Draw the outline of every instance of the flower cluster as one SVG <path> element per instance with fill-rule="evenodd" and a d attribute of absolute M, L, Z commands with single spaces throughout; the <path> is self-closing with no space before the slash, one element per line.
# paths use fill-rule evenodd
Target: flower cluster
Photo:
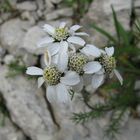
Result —
<path fill-rule="evenodd" d="M 114 73 L 122 85 L 123 79 L 119 73 L 116 69 L 116 61 L 113 56 L 114 52 L 114 47 L 105 48 L 104 50 L 100 49 L 95 46 L 90 44 L 86 44 L 86 43 L 82 37 L 84 36 L 88 36 L 88 34 L 84 32 L 78 32 L 81 26 L 77 25 L 73 25 L 72 27 L 68 28 L 65 22 L 63 22 L 57 27 L 53 27 L 48 24 L 43 25 L 43 29 L 46 33 L 46 37 L 40 40 L 37 45 L 38 48 L 42 47 L 46 47 L 46 51 L 44 53 L 44 60 L 46 67 L 43 69 L 37 67 L 31 66 L 33 67 L 28 67 L 26 73 L 30 75 L 36 75 L 40 76 L 38 79 L 38 87 L 41 87 L 45 81 L 46 87 L 46 96 L 51 103 L 52 101 L 65 102 L 63 103 L 70 101 L 70 96 L 69 92 L 72 90 L 75 92 L 80 92 L 86 84 L 91 84 L 94 89 L 99 88 L 104 82 L 107 77 L 111 78 Z"/>

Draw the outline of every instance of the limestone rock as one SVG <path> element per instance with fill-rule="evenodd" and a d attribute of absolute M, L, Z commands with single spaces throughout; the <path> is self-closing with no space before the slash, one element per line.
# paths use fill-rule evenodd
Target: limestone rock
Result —
<path fill-rule="evenodd" d="M 54 125 L 50 116 L 50 114 L 47 108 L 46 103 L 43 97 L 43 93 L 41 89 L 37 89 L 37 83 L 27 79 L 22 76 L 18 76 L 13 79 L 9 78 L 5 78 L 5 76 L 7 72 L 7 68 L 3 66 L 0 66 L 0 72 L 1 74 L 0 79 L 1 83 L 0 86 L 0 90 L 6 102 L 6 105 L 10 113 L 10 115 L 14 123 L 23 130 L 25 134 L 31 138 L 33 140 L 39 140 L 38 137 L 40 135 L 51 136 L 49 135 L 53 136 L 53 132 L 55 131 L 55 125 Z"/>
<path fill-rule="evenodd" d="M 4 121 L 4 125 L 0 126 L 0 140 L 26 140 L 26 139 L 23 133 L 10 122 L 9 117 L 8 119 L 5 115 L 4 118 L 5 116 Z M 3 117 L 1 115 L 3 114 L 0 114 L 0 117 Z"/>
<path fill-rule="evenodd" d="M 16 52 L 18 48 L 21 44 L 23 37 L 25 33 L 25 30 L 29 28 L 29 24 L 26 22 L 24 22 L 19 19 L 13 19 L 11 20 L 10 20 L 6 22 L 1 26 L 0 35 L 0 40 L 2 47 L 3 47 L 9 51 L 10 53 L 15 54 L 16 54 Z"/>
<path fill-rule="evenodd" d="M 36 6 L 35 2 L 27 1 L 19 3 L 16 5 L 16 7 L 17 9 L 21 11 L 24 10 L 28 11 L 32 11 L 36 10 L 37 6 Z"/>
<path fill-rule="evenodd" d="M 112 35 L 116 35 L 114 25 L 112 14 L 112 11 L 111 6 L 112 4 L 116 12 L 118 19 L 123 25 L 126 28 L 124 29 L 129 29 L 130 16 L 131 10 L 131 0 L 124 0 L 126 1 L 118 0 L 106 0 L 108 1 L 100 0 L 94 0 L 91 5 L 88 12 L 81 21 L 81 23 L 87 30 L 91 36 L 91 38 L 89 38 L 89 42 L 94 43 L 94 44 L 99 46 L 103 46 L 106 44 L 107 40 L 108 39 L 96 31 L 91 27 L 91 23 L 92 25 L 93 23 L 102 28 L 108 32 Z"/>
<path fill-rule="evenodd" d="M 73 9 L 71 8 L 62 8 L 57 10 L 56 10 L 52 12 L 46 14 L 45 18 L 47 19 L 45 20 L 52 20 L 62 17 L 71 17 L 73 14 Z"/>
<path fill-rule="evenodd" d="M 40 28 L 37 26 L 33 26 L 33 27 L 29 29 L 25 36 L 23 40 L 23 42 L 21 46 L 21 48 L 23 48 L 27 50 L 27 52 L 31 53 L 32 54 L 36 54 L 38 55 L 43 53 L 45 48 L 41 48 L 43 49 L 39 48 L 38 50 L 37 45 L 37 44 L 40 39 L 45 36 L 45 32 Z"/>

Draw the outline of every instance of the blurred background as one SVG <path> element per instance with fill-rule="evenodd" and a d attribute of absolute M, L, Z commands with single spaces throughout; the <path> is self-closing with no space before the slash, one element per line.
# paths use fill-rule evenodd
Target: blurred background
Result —
<path fill-rule="evenodd" d="M 103 140 L 101 139 L 110 140 L 139 140 L 140 138 L 140 0 L 0 0 L 0 140 Z M 115 78 L 107 80 L 99 89 L 95 91 L 89 87 L 80 94 L 75 94 L 70 106 L 65 104 L 59 105 L 49 103 L 45 96 L 45 88 L 37 89 L 36 78 L 28 77 L 25 73 L 27 67 L 33 65 L 43 67 L 44 64 L 41 52 L 36 50 L 36 44 L 45 34 L 42 30 L 42 26 L 46 23 L 56 26 L 62 21 L 67 22 L 68 26 L 75 24 L 79 24 L 83 26 L 82 30 L 90 34 L 90 37 L 85 38 L 87 42 L 95 45 L 100 48 L 108 46 L 115 46 L 115 57 L 117 61 L 117 67 L 124 79 L 124 83 L 122 87 Z"/>

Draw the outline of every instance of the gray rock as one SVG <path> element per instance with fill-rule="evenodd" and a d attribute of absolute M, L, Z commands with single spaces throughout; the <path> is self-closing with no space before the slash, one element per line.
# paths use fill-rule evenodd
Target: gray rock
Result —
<path fill-rule="evenodd" d="M 19 46 L 20 46 L 25 33 L 25 30 L 29 28 L 30 24 L 29 26 L 29 23 L 21 21 L 20 19 L 13 19 L 11 20 L 10 20 L 4 23 L 1 27 L 0 36 L 0 40 L 2 47 L 3 47 L 9 51 L 10 53 L 15 54 L 16 54 L 17 51 Z"/>
<path fill-rule="evenodd" d="M 45 6 L 47 10 L 47 11 L 51 11 L 54 7 L 54 6 L 51 0 L 45 0 Z"/>
<path fill-rule="evenodd" d="M 0 140 L 26 140 L 26 139 L 23 133 L 17 128 L 13 125 L 9 119 L 10 118 L 5 117 L 7 116 L 1 116 L 4 114 L 0 114 L 0 118 L 3 117 L 4 117 L 4 125 L 0 126 Z"/>
<path fill-rule="evenodd" d="M 28 11 L 35 11 L 37 8 L 36 4 L 34 3 L 36 2 L 26 1 L 24 2 L 18 3 L 16 6 L 17 9 L 21 11 L 25 10 Z"/>
<path fill-rule="evenodd" d="M 140 105 L 138 105 L 137 108 L 138 115 L 140 116 Z"/>
<path fill-rule="evenodd" d="M 63 8 L 56 10 L 45 15 L 46 20 L 52 20 L 62 17 L 71 17 L 73 14 L 73 9 L 71 8 Z"/>
<path fill-rule="evenodd" d="M 8 0 L 13 9 L 16 9 L 17 0 Z"/>
<path fill-rule="evenodd" d="M 47 137 L 53 136 L 53 134 L 56 129 L 55 125 L 53 123 L 46 105 L 46 103 L 43 97 L 43 92 L 42 90 L 37 88 L 37 84 L 35 81 L 29 80 L 25 78 L 22 76 L 18 76 L 13 79 L 9 78 L 5 78 L 5 76 L 7 72 L 7 68 L 3 66 L 0 66 L 0 72 L 1 74 L 0 79 L 1 83 L 0 86 L 0 90 L 6 102 L 6 105 L 10 113 L 10 115 L 14 123 L 20 128 L 24 131 L 24 133 L 28 136 L 33 140 L 41 140 L 37 138 L 39 137 L 37 136 L 43 135 Z"/>
<path fill-rule="evenodd" d="M 126 1 L 118 0 L 119 1 L 109 0 L 105 1 L 103 0 L 97 1 L 99 0 L 94 0 L 91 5 L 88 12 L 81 21 L 81 23 L 89 33 L 91 36 L 92 37 L 88 39 L 88 41 L 95 44 L 99 46 L 104 46 L 107 42 L 107 38 L 96 31 L 91 27 L 91 24 L 95 24 L 102 28 L 111 34 L 114 35 L 116 34 L 112 14 L 111 6 L 112 4 L 116 12 L 118 19 L 123 25 L 127 30 L 130 29 L 129 24 L 130 20 L 131 4 L 131 0 L 124 0 Z"/>
<path fill-rule="evenodd" d="M 45 48 L 41 48 L 43 49 L 39 48 L 38 50 L 37 46 L 37 42 L 44 36 L 45 36 L 45 32 L 40 28 L 37 26 L 35 26 L 30 29 L 28 31 L 25 36 L 23 40 L 23 45 L 22 43 L 21 48 L 24 48 L 28 52 L 32 54 L 36 54 L 38 55 L 43 53 Z"/>
<path fill-rule="evenodd" d="M 3 21 L 6 21 L 11 17 L 12 13 L 8 12 L 10 13 L 3 13 L 1 17 Z"/>
<path fill-rule="evenodd" d="M 140 90 L 140 80 L 138 80 L 135 82 L 135 86 L 134 89 L 136 90 Z"/>
<path fill-rule="evenodd" d="M 13 62 L 15 61 L 15 57 L 13 55 L 9 54 L 5 56 L 4 59 L 4 63 L 8 65 Z"/>
<path fill-rule="evenodd" d="M 37 6 L 38 4 L 38 9 L 41 10 L 43 10 L 45 8 L 44 3 L 44 1 L 42 0 L 36 0 Z"/>
<path fill-rule="evenodd" d="M 28 20 L 32 26 L 33 25 L 35 24 L 35 20 L 34 17 L 29 13 L 31 12 L 25 11 L 21 14 L 21 19 L 26 20 Z"/>
<path fill-rule="evenodd" d="M 0 47 L 0 58 L 4 57 L 4 56 L 6 52 L 6 50 L 5 49 L 1 47 L 1 44 Z"/>

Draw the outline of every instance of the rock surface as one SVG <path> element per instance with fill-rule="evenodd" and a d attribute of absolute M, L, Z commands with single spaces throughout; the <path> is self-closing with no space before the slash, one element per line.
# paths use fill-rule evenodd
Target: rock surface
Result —
<path fill-rule="evenodd" d="M 124 29 L 129 29 L 130 16 L 131 10 L 131 4 L 132 0 L 124 0 L 126 1 L 118 0 L 109 0 L 105 1 L 103 0 L 97 1 L 99 0 L 94 0 L 91 5 L 88 12 L 81 21 L 81 23 L 87 30 L 87 32 L 89 32 L 91 36 L 91 37 L 89 40 L 89 42 L 93 43 L 99 46 L 103 46 L 106 44 L 107 40 L 108 39 L 93 29 L 91 26 L 93 23 L 102 28 L 108 32 L 112 35 L 116 35 L 115 30 L 112 15 L 112 11 L 111 6 L 112 4 L 116 12 L 117 16 L 119 20 L 123 25 L 126 28 Z"/>
<path fill-rule="evenodd" d="M 35 27 L 30 28 L 26 34 L 23 40 L 23 44 L 21 44 L 21 48 L 23 48 L 27 50 L 27 52 L 29 52 L 33 54 L 38 54 L 36 55 L 41 54 L 42 54 L 44 49 L 37 49 L 37 44 L 40 39 L 44 36 L 45 36 L 45 32 L 40 28 L 37 26 L 33 26 Z"/>
<path fill-rule="evenodd" d="M 0 39 L 2 47 L 3 47 L 9 51 L 11 53 L 16 54 L 17 51 L 19 46 L 21 45 L 22 40 L 25 33 L 25 30 L 28 29 L 29 25 L 27 22 L 23 22 L 19 19 L 14 19 L 10 20 L 6 22 L 1 26 L 0 33 Z"/>
<path fill-rule="evenodd" d="M 52 134 L 55 129 L 55 125 L 53 123 L 46 105 L 45 101 L 43 97 L 43 94 L 41 89 L 37 89 L 36 82 L 34 82 L 30 80 L 28 80 L 22 76 L 17 77 L 16 76 L 14 80 L 9 78 L 5 78 L 7 71 L 6 67 L 2 67 L 1 65 L 0 70 L 1 74 L 0 79 L 0 81 L 2 81 L 0 85 L 0 90 L 6 102 L 7 107 L 10 113 L 12 119 L 15 124 L 24 131 L 24 133 L 32 139 L 34 140 L 38 140 L 38 136 L 42 134 L 47 135 L 45 136 L 54 135 Z"/>
<path fill-rule="evenodd" d="M 5 117 L 4 121 L 4 125 L 2 126 L 0 126 L 0 140 L 26 140 L 26 139 L 23 133 L 17 128 L 13 125 L 7 117 Z M 0 119 L 1 117 L 2 113 L 1 115 L 0 113 Z"/>

